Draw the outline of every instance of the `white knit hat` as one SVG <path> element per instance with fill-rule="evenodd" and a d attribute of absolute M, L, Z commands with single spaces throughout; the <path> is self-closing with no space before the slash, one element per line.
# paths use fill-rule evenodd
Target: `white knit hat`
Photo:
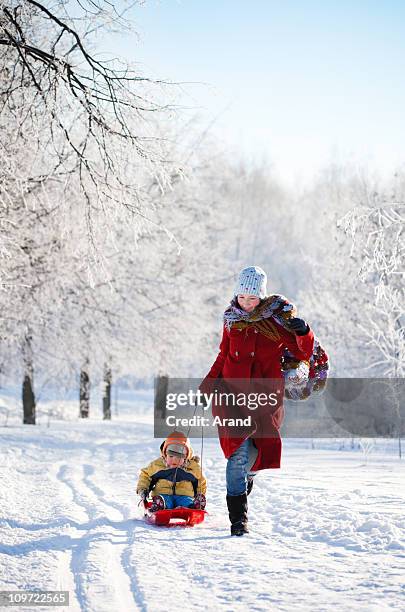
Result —
<path fill-rule="evenodd" d="M 266 293 L 267 275 L 260 267 L 252 266 L 243 269 L 239 275 L 238 282 L 235 289 L 235 295 L 243 294 L 250 295 L 254 295 L 260 298 L 266 297 Z"/>

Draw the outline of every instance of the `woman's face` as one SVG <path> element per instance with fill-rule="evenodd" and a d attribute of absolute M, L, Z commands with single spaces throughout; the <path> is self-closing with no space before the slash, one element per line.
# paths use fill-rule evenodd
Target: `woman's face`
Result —
<path fill-rule="evenodd" d="M 239 294 L 237 297 L 238 301 L 239 304 L 242 309 L 248 312 L 250 312 L 260 303 L 260 299 L 256 296 L 252 295 Z"/>

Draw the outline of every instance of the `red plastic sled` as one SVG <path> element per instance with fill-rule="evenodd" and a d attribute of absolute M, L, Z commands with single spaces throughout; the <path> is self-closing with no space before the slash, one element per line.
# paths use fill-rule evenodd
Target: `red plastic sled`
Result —
<path fill-rule="evenodd" d="M 191 527 L 204 521 L 205 515 L 207 514 L 205 510 L 196 509 L 181 507 L 170 509 L 159 510 L 155 512 L 150 512 L 149 509 L 152 502 L 148 502 L 146 507 L 145 520 L 150 524 L 169 527 L 174 526 Z"/>

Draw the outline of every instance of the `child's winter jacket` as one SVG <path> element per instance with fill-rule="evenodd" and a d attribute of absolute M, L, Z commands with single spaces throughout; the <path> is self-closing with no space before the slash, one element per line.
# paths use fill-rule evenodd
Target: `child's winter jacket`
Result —
<path fill-rule="evenodd" d="M 206 480 L 202 473 L 198 457 L 193 456 L 184 466 L 175 468 L 168 468 L 162 456 L 154 460 L 146 467 L 141 469 L 137 487 L 137 494 L 144 490 L 151 491 L 153 495 L 165 494 L 172 495 L 182 495 L 194 497 L 199 493 L 206 494 Z"/>

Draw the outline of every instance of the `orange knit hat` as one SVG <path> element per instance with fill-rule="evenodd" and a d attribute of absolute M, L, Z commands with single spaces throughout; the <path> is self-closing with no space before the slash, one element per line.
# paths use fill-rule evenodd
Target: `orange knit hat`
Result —
<path fill-rule="evenodd" d="M 192 454 L 192 450 L 188 439 L 186 435 L 182 432 L 176 431 L 171 432 L 163 443 L 162 453 L 165 457 L 167 448 L 170 445 L 178 445 L 183 447 L 185 456 L 187 460 L 191 458 Z"/>

